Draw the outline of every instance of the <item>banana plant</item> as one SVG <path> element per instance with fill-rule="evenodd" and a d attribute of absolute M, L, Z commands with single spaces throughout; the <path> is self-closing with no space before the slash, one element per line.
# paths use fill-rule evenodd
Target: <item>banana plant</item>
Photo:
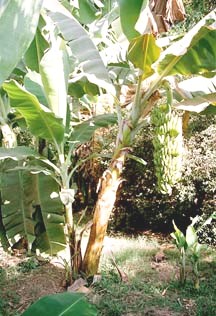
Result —
<path fill-rule="evenodd" d="M 97 272 L 104 238 L 109 218 L 115 202 L 116 194 L 118 188 L 121 181 L 121 175 L 126 158 L 130 150 L 134 137 L 139 129 L 143 126 L 143 121 L 160 98 L 160 94 L 164 81 L 168 77 L 193 75 L 206 76 L 214 76 L 216 67 L 216 48 L 215 44 L 216 34 L 216 29 L 215 25 L 216 17 L 215 11 L 213 11 L 203 19 L 181 39 L 175 42 L 163 50 L 157 44 L 155 36 L 152 33 L 140 34 L 137 28 L 137 22 L 145 6 L 145 1 L 139 1 L 132 5 L 127 1 L 120 0 L 120 15 L 122 27 L 130 42 L 128 52 L 128 57 L 138 71 L 138 80 L 136 92 L 130 113 L 127 118 L 120 118 L 119 131 L 116 145 L 113 156 L 108 169 L 104 173 L 100 183 L 100 188 L 88 244 L 83 263 L 83 269 L 88 275 L 92 275 Z M 131 19 L 127 19 L 129 11 Z M 142 93 L 142 86 L 146 90 Z M 189 98 L 183 96 L 184 101 Z"/>
<path fill-rule="evenodd" d="M 171 236 L 174 240 L 175 244 L 179 251 L 180 255 L 180 273 L 179 278 L 181 286 L 182 285 L 184 285 L 186 280 L 186 253 L 188 246 L 188 244 L 186 238 L 183 233 L 179 230 L 174 221 L 173 220 L 173 224 L 175 231 L 176 232 L 171 233 Z"/>
<path fill-rule="evenodd" d="M 69 12 L 57 1 L 52 1 L 51 6 L 49 1 L 44 1 L 40 19 L 34 39 L 26 53 L 24 60 L 28 69 L 30 69 L 24 79 L 24 86 L 13 80 L 5 81 L 2 86 L 9 98 L 11 107 L 23 116 L 31 133 L 38 139 L 46 139 L 47 146 L 51 145 L 57 161 L 52 161 L 24 147 L 17 147 L 6 150 L 2 148 L 0 152 L 0 160 L 11 159 L 17 161 L 17 166 L 2 171 L 8 173 L 3 175 L 3 210 L 4 222 L 11 243 L 13 235 L 17 236 L 21 233 L 27 237 L 30 245 L 34 242 L 34 232 L 35 228 L 33 203 L 39 204 L 42 209 L 43 221 L 46 228 L 46 234 L 51 244 L 64 244 L 66 239 L 66 244 L 70 259 L 70 266 L 74 268 L 74 273 L 79 268 L 74 265 L 76 256 L 80 255 L 81 248 L 77 249 L 73 218 L 72 204 L 74 200 L 75 189 L 71 187 L 73 174 L 81 164 L 80 160 L 73 168 L 72 159 L 74 150 L 77 145 L 90 139 L 96 129 L 116 123 L 116 115 L 106 114 L 92 118 L 71 128 L 70 121 L 70 113 L 67 95 L 69 75 L 82 78 L 86 77 L 88 81 L 114 93 L 114 89 L 109 79 L 108 73 L 96 48 L 84 29 Z M 27 190 L 22 187 L 24 174 L 24 169 L 37 174 L 36 178 L 37 184 L 33 184 L 32 196 L 28 198 L 28 209 L 24 203 Z M 11 192 L 6 192 L 7 182 L 9 178 L 16 182 L 22 193 L 16 196 L 20 198 L 19 205 L 15 200 L 12 202 Z M 25 219 L 17 225 L 16 218 L 17 211 Z M 10 215 L 12 204 L 16 206 Z M 82 46 L 84 42 L 87 46 L 84 51 Z M 52 178 L 57 183 L 53 186 Z M 60 206 L 64 204 L 64 211 Z M 71 283 L 72 272 L 69 279 Z"/>
<path fill-rule="evenodd" d="M 199 263 L 201 255 L 202 245 L 198 242 L 198 238 L 197 233 L 192 222 L 192 224 L 187 227 L 186 234 L 186 239 L 188 246 L 188 256 L 191 262 L 194 276 L 194 287 L 197 291 L 198 290 L 200 286 L 199 281 Z"/>
<path fill-rule="evenodd" d="M 179 280 L 181 285 L 184 285 L 186 280 L 186 259 L 188 258 L 190 261 L 192 266 L 192 270 L 194 275 L 194 287 L 197 291 L 198 290 L 200 285 L 199 282 L 199 263 L 201 255 L 202 246 L 198 241 L 197 231 L 195 230 L 194 225 L 196 221 L 196 217 L 195 219 L 193 219 L 191 224 L 187 227 L 185 236 L 180 230 L 179 230 L 174 221 L 173 220 L 173 224 L 175 231 L 176 232 L 171 233 L 171 236 L 174 240 L 174 242 L 179 251 L 180 255 L 180 276 Z"/>

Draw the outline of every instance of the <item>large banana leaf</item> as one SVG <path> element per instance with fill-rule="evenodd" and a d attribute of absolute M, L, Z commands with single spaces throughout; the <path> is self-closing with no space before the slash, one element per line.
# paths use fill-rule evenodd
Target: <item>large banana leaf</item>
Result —
<path fill-rule="evenodd" d="M 36 157 L 34 156 L 38 154 L 32 149 L 33 148 L 22 146 L 18 146 L 14 148 L 5 148 L 1 147 L 0 150 L 0 160 L 4 160 L 8 158 L 14 160 L 23 160 L 30 157 Z M 2 164 L 1 166 L 1 172 L 2 170 Z"/>
<path fill-rule="evenodd" d="M 135 73 L 129 66 L 128 63 L 111 63 L 108 65 L 108 69 L 110 77 L 113 81 L 115 83 L 119 85 L 122 85 L 136 82 L 135 79 L 136 78 Z"/>
<path fill-rule="evenodd" d="M 76 293 L 64 292 L 65 293 L 60 293 L 44 297 L 40 299 L 35 303 L 28 308 L 21 316 L 40 316 L 44 315 L 49 316 L 73 316 L 71 315 L 78 316 L 97 316 L 97 311 L 96 307 L 88 302 L 84 295 L 80 293 Z"/>
<path fill-rule="evenodd" d="M 1 207 L 0 210 L 0 241 L 2 246 L 5 251 L 7 251 L 10 246 L 7 236 L 5 228 L 3 224 L 2 218 Z"/>
<path fill-rule="evenodd" d="M 215 46 L 216 38 L 216 15 L 215 11 L 213 11 L 202 20 L 190 31 L 184 36 L 181 40 L 177 41 L 162 53 L 157 65 L 157 69 L 160 75 L 166 76 L 168 75 L 183 74 L 181 75 L 199 74 L 210 75 L 211 72 L 214 76 L 216 69 L 216 44 Z"/>
<path fill-rule="evenodd" d="M 152 64 L 159 58 L 161 51 L 162 50 L 158 47 L 156 43 L 155 36 L 151 34 L 145 34 L 143 35 L 138 37 L 132 40 L 129 46 L 128 51 L 128 58 L 134 65 L 136 67 L 142 70 L 143 72 L 143 79 L 147 78 L 148 77 L 154 73 L 154 71 L 152 68 Z"/>
<path fill-rule="evenodd" d="M 201 96 L 205 94 L 213 93 L 216 92 L 216 76 L 212 78 L 206 78 L 201 76 L 197 76 L 189 79 L 184 80 L 178 83 L 178 86 L 183 93 L 185 95 L 192 98 L 192 97 Z"/>
<path fill-rule="evenodd" d="M 12 245 L 19 238 L 26 236 L 30 245 L 32 244 L 35 238 L 35 227 L 36 223 L 33 219 L 34 210 L 33 205 L 40 205 L 44 225 L 45 225 L 46 234 L 42 237 L 37 245 L 38 248 L 43 248 L 40 250 L 50 250 L 53 255 L 63 248 L 65 243 L 64 230 L 64 223 L 63 206 L 58 195 L 59 189 L 57 183 L 49 176 L 42 174 L 46 171 L 41 168 L 41 174 L 37 172 L 37 174 L 33 175 L 27 171 L 29 166 L 24 163 L 24 159 L 29 158 L 33 158 L 40 159 L 40 156 L 31 149 L 27 147 L 18 147 L 10 149 L 0 148 L 0 160 L 4 160 L 1 163 L 1 191 L 3 203 L 2 208 L 3 223 L 8 237 Z M 34 170 L 38 170 L 37 165 L 36 165 Z"/>
<path fill-rule="evenodd" d="M 79 2 L 79 21 L 84 24 L 88 24 L 93 22 L 96 18 L 96 12 L 97 12 L 96 8 L 91 1 L 87 0 L 78 0 Z"/>
<path fill-rule="evenodd" d="M 36 151 L 29 147 L 23 146 L 16 146 L 18 147 L 10 148 L 6 148 L 0 147 L 0 159 L 1 163 L 0 166 L 0 170 L 1 172 L 10 171 L 7 165 L 1 162 L 6 160 L 9 159 L 17 161 L 20 161 L 19 166 L 12 167 L 13 169 L 20 170 L 27 170 L 30 172 L 36 172 L 34 173 L 42 172 L 46 174 L 52 175 L 56 180 L 56 174 L 59 175 L 60 171 L 60 169 L 49 160 L 46 158 L 38 154 Z"/>
<path fill-rule="evenodd" d="M 29 128 L 33 135 L 43 138 L 54 143 L 56 146 L 62 142 L 64 135 L 64 127 L 60 118 L 55 117 L 54 113 L 50 111 L 45 107 L 41 105 L 36 97 L 32 94 L 23 88 L 23 87 L 13 80 L 10 81 L 3 84 L 4 90 L 8 93 L 10 100 L 12 108 L 13 107 L 22 114 L 25 119 L 27 123 Z"/>
<path fill-rule="evenodd" d="M 210 78 L 206 78 L 201 76 L 197 76 L 183 81 L 177 84 L 177 86 L 174 92 L 175 98 L 180 102 L 175 105 L 176 108 L 183 110 L 190 111 L 203 114 L 216 114 L 216 77 Z M 184 101 L 183 99 L 184 96 Z"/>
<path fill-rule="evenodd" d="M 40 103 L 48 107 L 48 102 L 46 98 L 42 82 L 40 74 L 34 71 L 29 70 L 27 74 L 25 75 L 24 80 L 24 85 L 27 91 L 28 90 L 31 94 L 35 95 Z"/>
<path fill-rule="evenodd" d="M 34 38 L 25 54 L 24 59 L 24 61 L 28 68 L 39 73 L 39 64 L 44 54 L 44 53 L 49 47 L 48 43 L 44 37 L 41 31 L 41 29 L 45 27 L 45 22 L 42 17 L 41 15 L 40 17 L 36 33 L 35 34 Z"/>
<path fill-rule="evenodd" d="M 136 24 L 138 20 L 142 9 L 147 6 L 148 2 L 147 0 L 139 0 L 133 1 L 133 3 L 130 2 L 132 1 L 124 0 L 119 0 L 120 14 L 120 18 L 123 32 L 127 37 L 130 40 L 140 35 L 135 29 Z"/>
<path fill-rule="evenodd" d="M 64 125 L 66 124 L 67 106 L 67 96 L 68 82 L 70 70 L 69 57 L 66 48 L 65 44 L 62 40 L 61 46 L 57 43 L 52 43 L 51 47 L 45 54 L 42 58 L 39 67 L 45 93 L 49 104 L 49 108 L 54 112 L 56 116 L 61 117 Z"/>
<path fill-rule="evenodd" d="M 109 125 L 113 125 L 117 123 L 117 116 L 114 114 L 103 114 L 94 117 L 79 124 L 74 127 L 72 132 L 70 136 L 70 141 L 77 141 L 80 143 L 86 142 L 90 140 L 95 130 L 102 127 L 108 127 Z"/>
<path fill-rule="evenodd" d="M 75 97 L 76 98 L 80 98 L 84 95 L 86 94 L 90 96 L 94 96 L 99 94 L 99 91 L 98 86 L 88 81 L 86 77 L 82 77 L 84 78 L 80 78 L 80 80 L 74 80 L 69 83 L 68 92 L 68 94 Z M 74 107 L 74 104 L 73 105 Z"/>
<path fill-rule="evenodd" d="M 195 98 L 185 100 L 177 104 L 176 107 L 178 109 L 188 111 L 199 113 L 200 113 L 207 109 L 209 105 L 214 105 L 215 108 L 216 106 L 216 93 L 211 93 L 213 94 L 208 94 L 201 96 L 193 97 Z"/>
<path fill-rule="evenodd" d="M 36 222 L 34 219 L 36 196 L 37 196 L 36 187 L 36 176 L 32 175 L 28 172 L 24 171 L 14 171 L 6 173 L 4 172 L 0 174 L 1 180 L 1 190 L 2 204 L 1 208 L 2 216 L 2 222 L 3 222 L 7 237 L 9 241 L 11 246 L 18 241 L 23 237 L 27 238 L 29 250 L 30 249 L 35 239 L 35 228 Z"/>
<path fill-rule="evenodd" d="M 40 10 L 42 5 L 43 0 L 15 0 L 11 1 L 7 1 L 1 2 L 0 15 L 0 44 L 0 65 L 1 69 L 0 74 L 0 85 L 4 82 L 21 59 L 25 52 L 29 46 L 34 36 L 38 22 Z"/>
<path fill-rule="evenodd" d="M 64 247 L 65 243 L 64 228 L 64 210 L 59 195 L 59 189 L 57 183 L 49 176 L 42 174 L 38 174 L 38 181 L 37 185 L 38 189 L 38 201 L 40 205 L 47 236 L 50 250 L 51 250 L 51 254 L 55 254 Z"/>
<path fill-rule="evenodd" d="M 70 47 L 73 55 L 76 59 L 79 66 L 79 75 L 81 73 L 81 78 L 84 74 L 90 82 L 94 83 L 100 87 L 106 89 L 109 93 L 115 94 L 114 88 L 109 78 L 108 73 L 104 64 L 97 49 L 86 31 L 76 19 L 56 0 L 51 1 L 45 0 L 44 5 L 50 13 L 49 14 L 52 19 L 56 24 L 65 40 L 68 41 Z"/>

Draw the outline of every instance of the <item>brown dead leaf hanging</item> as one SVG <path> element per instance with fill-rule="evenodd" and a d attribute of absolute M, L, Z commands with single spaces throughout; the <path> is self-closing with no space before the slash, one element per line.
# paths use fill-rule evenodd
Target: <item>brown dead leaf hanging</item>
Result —
<path fill-rule="evenodd" d="M 157 24 L 158 28 L 158 32 L 160 33 L 168 31 L 171 25 L 178 21 L 181 21 L 185 19 L 185 15 L 186 15 L 184 7 L 182 0 L 169 0 L 165 1 L 155 0 L 151 0 L 150 3 L 150 8 L 153 16 Z"/>

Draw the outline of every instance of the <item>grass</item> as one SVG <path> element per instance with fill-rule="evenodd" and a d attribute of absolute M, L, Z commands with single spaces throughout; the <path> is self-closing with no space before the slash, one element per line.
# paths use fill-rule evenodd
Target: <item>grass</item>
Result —
<path fill-rule="evenodd" d="M 200 274 L 201 284 L 199 292 L 194 289 L 192 276 L 189 265 L 187 268 L 188 276 L 185 287 L 180 286 L 178 280 L 178 253 L 175 249 L 167 247 L 163 245 L 162 247 L 166 256 L 166 260 L 156 264 L 153 259 L 154 255 L 159 251 L 160 245 L 154 240 L 148 240 L 144 238 L 133 239 L 116 239 L 115 248 L 112 245 L 112 251 L 119 268 L 127 274 L 129 279 L 128 283 L 121 282 L 118 272 L 113 265 L 109 251 L 103 256 L 101 265 L 102 277 L 101 282 L 95 285 L 95 292 L 98 294 L 94 300 L 98 307 L 100 316 L 141 315 L 184 315 L 211 316 L 216 315 L 216 261 L 215 263 L 216 254 L 215 250 L 211 249 L 206 250 L 203 254 L 200 266 Z"/>
<path fill-rule="evenodd" d="M 20 297 L 15 293 L 17 292 L 7 286 L 9 280 L 13 282 L 15 284 L 18 271 L 13 267 L 9 267 L 8 269 L 0 268 L 0 316 L 15 316 L 18 314 L 14 313 L 13 308 L 19 303 L 20 299 Z"/>

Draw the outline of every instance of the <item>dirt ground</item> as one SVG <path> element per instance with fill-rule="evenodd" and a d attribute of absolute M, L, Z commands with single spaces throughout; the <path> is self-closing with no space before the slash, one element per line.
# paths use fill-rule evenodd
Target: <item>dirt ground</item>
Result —
<path fill-rule="evenodd" d="M 7 271 L 6 275 L 1 276 L 2 278 L 0 284 L 0 292 L 4 300 L 4 296 L 10 311 L 16 311 L 17 314 L 21 314 L 31 303 L 35 301 L 39 298 L 46 295 L 61 292 L 65 290 L 63 286 L 65 273 L 63 267 L 57 266 L 53 263 L 39 261 L 34 258 L 32 269 L 25 263 L 30 258 L 26 258 L 26 255 L 11 255 L 4 252 L 2 248 L 0 248 L 0 267 L 1 271 Z M 17 267 L 20 267 L 20 270 L 23 270 L 22 273 L 17 272 Z M 25 268 L 28 271 L 23 272 Z"/>

